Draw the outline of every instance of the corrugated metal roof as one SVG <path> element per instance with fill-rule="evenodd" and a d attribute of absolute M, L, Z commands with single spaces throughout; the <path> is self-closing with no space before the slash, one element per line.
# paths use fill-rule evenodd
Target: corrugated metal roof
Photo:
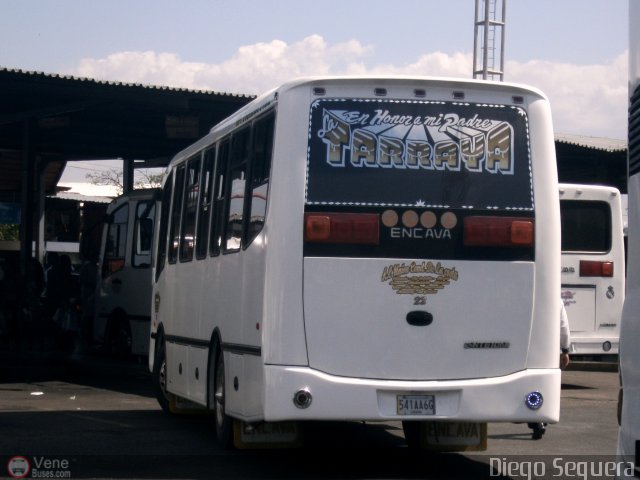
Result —
<path fill-rule="evenodd" d="M 101 80 L 85 77 L 77 77 L 69 75 L 49 73 L 38 71 L 32 71 L 0 67 L 0 72 L 7 72 L 25 75 L 31 75 L 35 77 L 52 78 L 76 82 L 83 82 L 93 84 L 115 86 L 120 87 L 143 88 L 151 90 L 155 90 L 175 92 L 184 92 L 196 94 L 234 97 L 235 98 L 243 98 L 254 99 L 255 95 L 238 94 L 223 92 L 217 92 L 209 90 L 201 90 L 155 85 L 114 81 Z"/>
<path fill-rule="evenodd" d="M 627 150 L 627 141 L 623 140 L 600 137 L 557 133 L 554 136 L 556 142 L 569 144 L 581 147 L 605 151 L 608 152 L 621 152 Z"/>

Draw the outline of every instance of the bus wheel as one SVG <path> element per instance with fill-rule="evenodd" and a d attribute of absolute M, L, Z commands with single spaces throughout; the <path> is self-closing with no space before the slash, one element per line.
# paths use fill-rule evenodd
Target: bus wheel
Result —
<path fill-rule="evenodd" d="M 410 449 L 415 450 L 420 447 L 420 422 L 414 421 L 402 421 L 402 424 L 405 440 L 407 444 Z"/>
<path fill-rule="evenodd" d="M 226 391 L 223 354 L 220 351 L 217 356 L 214 384 L 214 413 L 216 433 L 219 445 L 226 449 L 231 448 L 233 441 L 233 419 L 226 415 L 225 405 Z"/>
<path fill-rule="evenodd" d="M 160 343 L 156 352 L 156 357 L 154 361 L 153 374 L 153 379 L 155 395 L 163 411 L 167 413 L 171 413 L 170 408 L 170 403 L 169 394 L 167 390 L 167 368 L 166 361 L 165 344 L 163 339 L 159 339 Z"/>

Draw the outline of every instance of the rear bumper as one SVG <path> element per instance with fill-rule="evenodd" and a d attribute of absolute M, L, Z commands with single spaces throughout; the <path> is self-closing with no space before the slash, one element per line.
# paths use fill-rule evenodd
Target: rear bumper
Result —
<path fill-rule="evenodd" d="M 619 337 L 603 338 L 593 339 L 595 338 L 587 338 L 573 337 L 572 335 L 571 342 L 571 354 L 580 355 L 617 355 L 619 352 Z M 609 350 L 605 350 L 605 343 L 611 346 Z"/>
<path fill-rule="evenodd" d="M 369 421 L 406 420 L 447 420 L 485 422 L 547 422 L 554 423 L 559 420 L 561 379 L 559 369 L 531 369 L 500 377 L 468 380 L 433 381 L 392 381 L 339 377 L 316 371 L 307 367 L 294 367 L 267 365 L 265 369 L 265 389 L 264 416 L 266 421 L 311 420 L 365 420 Z M 435 415 L 409 416 L 397 415 L 397 395 L 435 395 Z M 295 406 L 293 400 L 295 392 L 306 388 L 312 395 L 310 407 L 302 409 Z M 539 409 L 531 410 L 525 404 L 525 396 L 532 391 L 541 392 L 545 400 Z"/>

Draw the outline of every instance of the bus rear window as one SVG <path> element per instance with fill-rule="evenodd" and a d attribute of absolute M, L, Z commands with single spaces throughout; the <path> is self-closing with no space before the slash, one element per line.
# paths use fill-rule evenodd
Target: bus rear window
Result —
<path fill-rule="evenodd" d="M 560 200 L 562 248 L 562 252 L 608 252 L 611 248 L 611 210 L 608 203 L 600 201 L 572 200 Z"/>
<path fill-rule="evenodd" d="M 356 99 L 320 99 L 311 104 L 306 205 L 376 206 L 509 210 L 532 211 L 534 206 L 528 138 L 527 114 L 523 108 L 510 106 L 446 102 Z"/>

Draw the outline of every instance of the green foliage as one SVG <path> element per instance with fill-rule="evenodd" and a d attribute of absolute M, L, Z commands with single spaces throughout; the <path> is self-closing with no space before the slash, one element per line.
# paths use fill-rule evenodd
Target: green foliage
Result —
<path fill-rule="evenodd" d="M 15 241 L 19 240 L 19 225 L 13 224 L 0 224 L 0 241 Z"/>

